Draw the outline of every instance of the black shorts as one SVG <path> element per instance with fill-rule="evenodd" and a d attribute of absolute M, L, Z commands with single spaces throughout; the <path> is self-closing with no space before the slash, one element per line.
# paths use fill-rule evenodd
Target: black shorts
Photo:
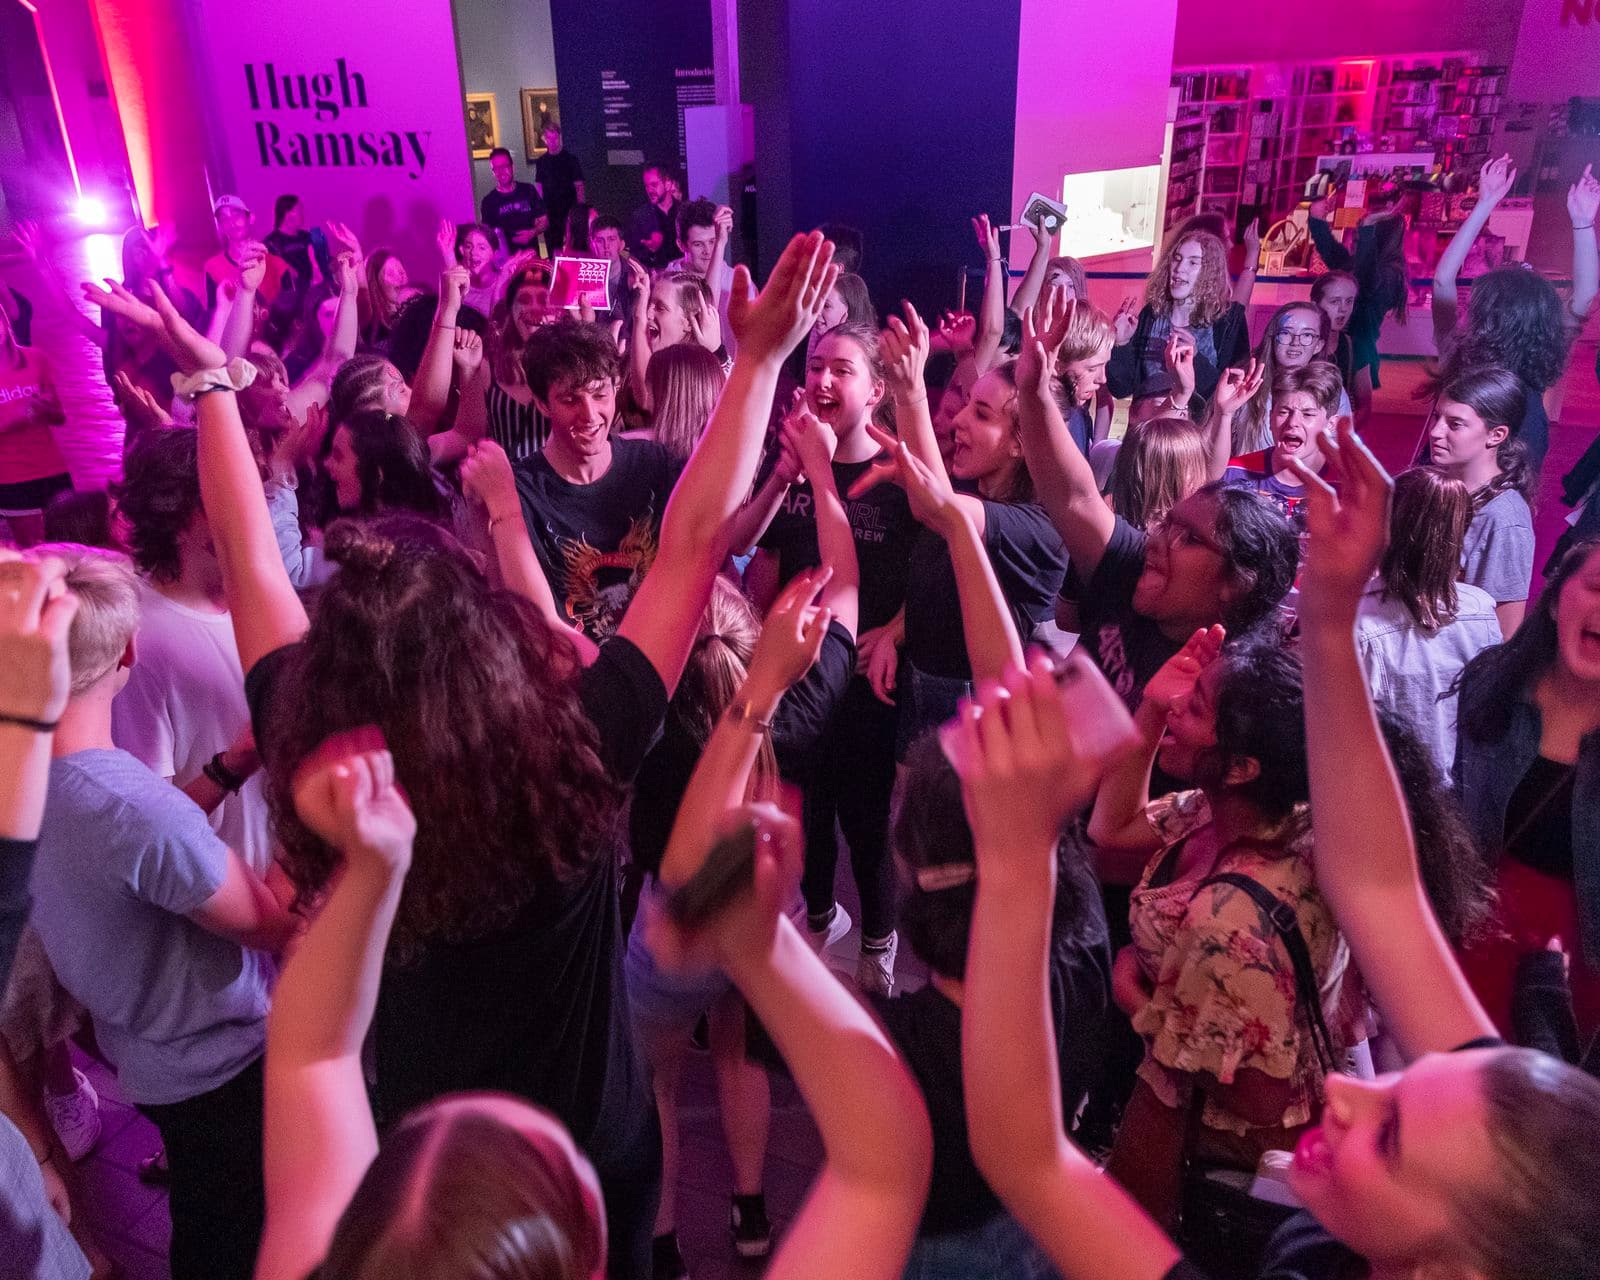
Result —
<path fill-rule="evenodd" d="M 71 478 L 66 472 L 47 477 L 9 484 L 0 484 L 0 517 L 23 516 L 41 513 L 56 495 L 74 490 Z"/>

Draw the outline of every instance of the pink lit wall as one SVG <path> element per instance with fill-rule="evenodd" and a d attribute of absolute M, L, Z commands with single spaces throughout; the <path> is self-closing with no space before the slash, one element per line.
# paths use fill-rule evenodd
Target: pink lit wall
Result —
<path fill-rule="evenodd" d="M 1600 97 L 1600 6 L 1593 0 L 1526 0 L 1517 41 L 1509 97 L 1548 103 L 1563 101 L 1571 96 Z"/>
<path fill-rule="evenodd" d="M 242 12 L 236 0 L 196 0 L 210 109 L 197 121 L 212 132 L 213 192 L 236 191 L 255 212 L 257 233 L 271 230 L 273 201 L 284 193 L 299 194 L 314 225 L 331 218 L 350 223 L 366 246 L 386 245 L 398 249 L 415 277 L 435 280 L 441 263 L 434 242 L 441 216 L 463 221 L 473 217 L 472 183 L 455 35 L 449 0 L 413 0 L 399 9 L 384 0 L 345 0 L 315 5 L 303 0 L 255 0 Z M 501 139 L 520 134 L 519 104 L 497 101 Z"/>
<path fill-rule="evenodd" d="M 1019 213 L 1031 191 L 1059 196 L 1064 175 L 1077 172 L 1160 164 L 1173 59 L 1174 27 L 1178 0 L 1147 0 L 1135 11 L 1111 0 L 1022 0 L 1013 178 L 1013 216 Z M 1012 265 L 1025 265 L 1033 240 L 1024 232 L 1012 236 Z"/>

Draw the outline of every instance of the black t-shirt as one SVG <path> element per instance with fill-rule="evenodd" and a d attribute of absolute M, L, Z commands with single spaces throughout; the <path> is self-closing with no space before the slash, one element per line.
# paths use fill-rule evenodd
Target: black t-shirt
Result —
<path fill-rule="evenodd" d="M 0 992 L 5 988 L 22 930 L 27 921 L 31 909 L 30 878 L 37 844 L 37 840 L 19 840 L 0 837 Z"/>
<path fill-rule="evenodd" d="M 1024 645 L 1038 625 L 1051 616 L 1066 571 L 1066 553 L 1060 537 L 1041 505 L 1034 503 L 1000 503 L 984 500 L 985 524 L 982 543 Z M 906 591 L 906 640 L 901 656 L 926 675 L 968 680 L 972 677 L 966 646 L 955 573 L 946 542 L 931 530 L 921 529 L 913 547 Z"/>
<path fill-rule="evenodd" d="M 934 1235 L 971 1230 L 1003 1210 L 975 1165 L 969 1146 L 961 1060 L 961 1010 L 931 985 L 913 993 L 892 998 L 873 997 L 873 1005 L 916 1078 L 927 1103 L 934 1142 L 933 1175 L 919 1234 Z M 1065 1117 L 1073 1117 L 1098 1074 L 1105 1047 L 1106 1014 L 1109 1004 L 1110 951 L 1098 897 L 1087 884 L 1079 894 L 1094 917 L 1077 937 L 1056 936 L 1050 969 L 1050 994 Z"/>
<path fill-rule="evenodd" d="M 1183 642 L 1166 638 L 1155 622 L 1136 613 L 1131 605 L 1134 591 L 1145 564 L 1147 535 L 1117 515 L 1110 540 L 1088 584 L 1082 589 L 1080 610 L 1081 632 L 1079 643 L 1099 667 L 1131 711 L 1139 706 L 1145 684 L 1168 659 L 1181 649 Z"/>
<path fill-rule="evenodd" d="M 564 150 L 559 153 L 546 153 L 535 160 L 535 177 L 547 205 L 553 210 L 568 210 L 575 204 L 577 199 L 576 184 L 584 180 L 580 163 L 571 152 Z"/>
<path fill-rule="evenodd" d="M 854 671 L 856 646 L 848 631 L 836 622 L 831 624 L 814 665 L 781 699 L 772 721 L 771 738 L 781 775 L 787 782 L 802 783 L 809 774 L 817 745 Z M 629 815 L 631 859 L 636 867 L 652 876 L 658 873 L 679 807 L 703 748 L 673 708 L 668 710 L 663 733 L 638 771 Z"/>
<path fill-rule="evenodd" d="M 1513 792 L 1506 809 L 1506 851 L 1512 858 L 1548 876 L 1571 881 L 1574 873 L 1572 808 L 1576 767 L 1539 756 L 1535 758 Z"/>
<path fill-rule="evenodd" d="M 650 201 L 636 209 L 631 217 L 626 238 L 630 250 L 648 269 L 657 270 L 665 268 L 677 257 L 679 252 L 676 241 L 676 219 L 680 202 L 674 202 L 669 210 L 663 211 Z M 643 242 L 646 237 L 660 231 L 662 238 L 660 248 L 654 251 L 645 248 Z"/>
<path fill-rule="evenodd" d="M 596 831 L 594 856 L 582 877 L 535 897 L 512 924 L 488 937 L 455 943 L 431 942 L 411 964 L 384 969 L 374 1027 L 377 1109 L 389 1122 L 442 1094 L 462 1090 L 503 1090 L 547 1108 L 565 1123 L 605 1180 L 652 1167 L 649 1084 L 628 1030 L 614 842 L 621 832 Z M 659 731 L 668 704 L 665 686 L 644 653 L 624 638 L 601 645 L 598 659 L 578 677 L 577 699 L 597 732 L 601 762 L 618 783 L 631 781 Z M 296 647 L 288 646 L 263 657 L 246 676 L 246 692 L 258 738 L 263 736 L 274 686 Z"/>
<path fill-rule="evenodd" d="M 589 485 L 572 484 L 558 475 L 542 452 L 513 465 L 517 486 L 531 540 L 560 607 L 595 640 L 612 634 L 654 559 L 657 550 L 661 518 L 677 475 L 670 453 L 653 441 L 619 438 L 612 441 L 612 464 L 603 476 Z"/>
<path fill-rule="evenodd" d="M 532 229 L 537 219 L 546 213 L 545 205 L 534 185 L 526 182 L 516 182 L 510 192 L 501 192 L 496 188 L 484 196 L 481 207 L 483 223 L 501 232 L 507 246 L 513 251 L 525 246 L 514 246 L 511 238 L 516 233 Z"/>
<path fill-rule="evenodd" d="M 860 627 L 863 632 L 886 624 L 898 611 L 905 598 L 909 558 L 918 527 L 903 490 L 893 483 L 878 484 L 856 499 L 845 497 L 851 486 L 874 465 L 873 460 L 858 462 L 833 462 L 834 481 L 849 517 L 860 570 Z M 796 574 L 820 564 L 814 495 L 808 482 L 791 486 L 758 546 L 777 555 L 779 585 L 788 583 Z"/>

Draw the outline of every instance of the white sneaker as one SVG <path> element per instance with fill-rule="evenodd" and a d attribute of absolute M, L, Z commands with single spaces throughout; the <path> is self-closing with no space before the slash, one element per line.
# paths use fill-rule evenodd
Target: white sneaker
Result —
<path fill-rule="evenodd" d="M 816 930 L 811 928 L 808 921 L 805 930 L 806 936 L 813 950 L 820 954 L 835 948 L 849 933 L 853 926 L 852 919 L 842 905 L 835 903 L 832 919 L 826 929 Z"/>
<path fill-rule="evenodd" d="M 74 1067 L 73 1073 L 76 1087 L 73 1093 L 62 1095 L 45 1092 L 45 1109 L 68 1160 L 74 1162 L 80 1160 L 92 1150 L 100 1137 L 102 1126 L 97 1093 L 83 1072 Z"/>
<path fill-rule="evenodd" d="M 856 984 L 863 993 L 876 994 L 886 998 L 892 994 L 895 962 L 898 948 L 898 933 L 890 933 L 887 947 L 881 950 L 868 950 L 864 944 L 858 959 L 856 971 Z"/>

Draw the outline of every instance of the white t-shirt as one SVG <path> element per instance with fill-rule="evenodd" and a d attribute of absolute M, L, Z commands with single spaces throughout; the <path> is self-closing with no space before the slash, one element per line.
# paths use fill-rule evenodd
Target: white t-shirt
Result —
<path fill-rule="evenodd" d="M 204 766 L 217 752 L 229 749 L 249 722 L 241 665 L 228 612 L 203 612 L 173 602 L 140 580 L 141 623 L 135 641 L 135 660 L 126 686 L 115 698 L 112 709 L 114 742 L 160 776 L 185 786 L 201 774 Z M 272 857 L 262 773 L 253 774 L 238 794 L 228 795 L 208 817 L 213 830 L 257 872 L 265 875 Z"/>

